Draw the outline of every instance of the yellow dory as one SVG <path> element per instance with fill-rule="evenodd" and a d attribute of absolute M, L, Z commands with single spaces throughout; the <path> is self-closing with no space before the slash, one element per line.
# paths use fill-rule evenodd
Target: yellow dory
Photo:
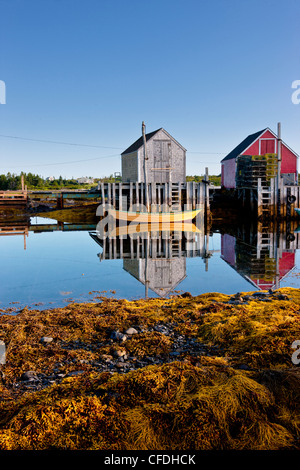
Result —
<path fill-rule="evenodd" d="M 194 219 L 199 213 L 201 209 L 190 210 L 186 211 L 170 212 L 138 212 L 122 211 L 114 209 L 109 209 L 108 214 L 119 220 L 130 222 L 134 221 L 138 223 L 173 223 L 177 222 L 190 221 Z"/>

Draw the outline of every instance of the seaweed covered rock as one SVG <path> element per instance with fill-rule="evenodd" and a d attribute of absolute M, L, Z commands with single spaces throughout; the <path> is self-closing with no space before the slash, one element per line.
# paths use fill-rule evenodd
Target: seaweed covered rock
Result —
<path fill-rule="evenodd" d="M 292 361 L 293 345 L 300 337 L 300 293 L 298 289 L 286 288 L 266 293 L 238 293 L 237 303 L 228 295 L 212 293 L 196 296 L 175 296 L 169 299 L 154 299 L 131 301 L 103 298 L 97 303 L 71 304 L 64 308 L 40 311 L 22 310 L 18 315 L 0 314 L 0 339 L 6 347 L 5 356 L 0 372 L 0 449 L 163 449 L 299 449 L 300 427 L 299 399 L 300 371 Z M 52 341 L 40 341 L 49 337 Z"/>
<path fill-rule="evenodd" d="M 298 376 L 288 399 L 283 405 L 278 402 L 273 387 L 255 379 L 251 374 L 237 371 L 227 366 L 224 361 L 217 359 L 204 360 L 198 367 L 177 362 L 159 366 L 151 366 L 124 375 L 103 373 L 98 375 L 87 373 L 79 377 L 65 379 L 60 385 L 56 385 L 39 392 L 26 395 L 14 402 L 9 401 L 0 403 L 0 449 L 81 449 L 158 449 L 173 450 L 196 449 L 296 449 L 299 436 L 299 414 L 295 416 L 295 407 L 292 403 L 296 385 L 299 390 L 300 380 Z M 288 412 L 294 415 L 293 421 L 288 419 Z"/>

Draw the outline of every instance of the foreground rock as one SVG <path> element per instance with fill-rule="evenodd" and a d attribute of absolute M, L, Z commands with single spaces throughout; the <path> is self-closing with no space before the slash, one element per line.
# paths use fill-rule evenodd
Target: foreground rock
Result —
<path fill-rule="evenodd" d="M 24 310 L 18 315 L 0 315 L 0 331 L 2 340 L 6 347 L 6 361 L 0 368 L 0 450 L 25 450 L 65 449 L 76 450 L 101 449 L 123 450 L 154 449 L 172 450 L 203 449 L 268 450 L 299 449 L 300 435 L 299 427 L 300 417 L 299 403 L 300 373 L 292 361 L 293 345 L 300 336 L 300 291 L 296 289 L 281 289 L 275 292 L 239 293 L 234 296 L 212 293 L 193 297 L 189 294 L 165 300 L 159 299 L 141 300 L 132 302 L 104 298 L 97 304 L 74 304 L 62 309 L 39 311 Z"/>

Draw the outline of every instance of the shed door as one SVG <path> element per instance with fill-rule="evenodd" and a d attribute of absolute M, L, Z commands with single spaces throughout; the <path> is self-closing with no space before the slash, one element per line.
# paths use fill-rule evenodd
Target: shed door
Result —
<path fill-rule="evenodd" d="M 264 155 L 268 153 L 274 154 L 275 152 L 275 139 L 260 139 L 260 155 Z"/>
<path fill-rule="evenodd" d="M 161 183 L 168 182 L 170 181 L 170 170 L 165 169 L 170 167 L 171 155 L 171 142 L 166 140 L 167 141 L 161 140 L 153 140 L 153 151 L 154 163 L 153 170 L 154 174 L 153 177 L 153 181 Z"/>

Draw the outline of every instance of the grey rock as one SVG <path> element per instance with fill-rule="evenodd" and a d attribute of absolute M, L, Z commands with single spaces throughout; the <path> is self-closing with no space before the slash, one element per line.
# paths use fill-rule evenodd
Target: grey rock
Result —
<path fill-rule="evenodd" d="M 53 341 L 53 338 L 49 336 L 44 336 L 39 340 L 43 343 L 49 343 Z"/>
<path fill-rule="evenodd" d="M 138 334 L 138 332 L 135 328 L 131 327 L 127 329 L 125 333 L 128 335 L 131 335 Z"/>
<path fill-rule="evenodd" d="M 73 376 L 77 376 L 82 374 L 86 371 L 80 370 L 75 370 L 77 371 L 72 371 L 67 374 L 68 377 Z"/>
<path fill-rule="evenodd" d="M 38 381 L 37 373 L 34 371 L 25 371 L 21 376 L 20 380 L 23 381 L 28 381 L 32 382 L 33 381 Z"/>
<path fill-rule="evenodd" d="M 111 336 L 111 339 L 123 342 L 126 341 L 127 337 L 127 336 L 122 333 L 118 330 L 112 332 L 110 338 Z"/>
<path fill-rule="evenodd" d="M 241 364 L 237 366 L 238 369 L 245 370 L 251 370 L 251 368 L 246 364 Z"/>

